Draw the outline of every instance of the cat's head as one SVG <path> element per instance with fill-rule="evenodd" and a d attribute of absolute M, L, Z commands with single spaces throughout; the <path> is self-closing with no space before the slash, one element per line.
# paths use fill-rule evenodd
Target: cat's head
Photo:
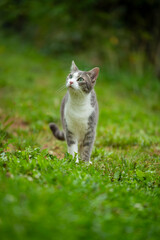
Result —
<path fill-rule="evenodd" d="M 90 93 L 94 86 L 99 73 L 99 69 L 100 68 L 96 67 L 89 71 L 83 71 L 79 70 L 74 61 L 72 61 L 71 70 L 70 74 L 67 77 L 66 82 L 66 86 L 69 90 L 69 91 L 73 92 L 77 92 L 82 93 L 82 92 L 86 94 Z"/>

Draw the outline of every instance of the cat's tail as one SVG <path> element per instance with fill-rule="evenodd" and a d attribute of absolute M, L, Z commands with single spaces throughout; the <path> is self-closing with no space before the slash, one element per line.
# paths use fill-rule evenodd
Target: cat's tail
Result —
<path fill-rule="evenodd" d="M 59 130 L 59 129 L 55 123 L 50 123 L 49 126 L 54 136 L 59 140 L 64 141 L 65 139 L 64 132 Z"/>

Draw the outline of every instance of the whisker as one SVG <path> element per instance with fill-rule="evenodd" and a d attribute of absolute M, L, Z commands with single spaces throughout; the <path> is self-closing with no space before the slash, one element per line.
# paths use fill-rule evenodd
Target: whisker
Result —
<path fill-rule="evenodd" d="M 63 87 L 64 86 L 66 85 L 64 84 L 65 83 L 61 84 L 58 86 L 56 87 L 59 89 Z"/>
<path fill-rule="evenodd" d="M 61 86 L 58 90 L 57 88 L 56 93 L 58 93 L 62 91 L 66 88 L 66 85 Z"/>
<path fill-rule="evenodd" d="M 58 90 L 59 90 L 65 86 L 64 84 L 57 89 Z"/>
<path fill-rule="evenodd" d="M 60 89 L 55 92 L 58 93 L 64 90 L 64 88 Z"/>
<path fill-rule="evenodd" d="M 59 93 L 63 91 L 64 89 L 64 88 L 60 90 L 55 93 Z"/>

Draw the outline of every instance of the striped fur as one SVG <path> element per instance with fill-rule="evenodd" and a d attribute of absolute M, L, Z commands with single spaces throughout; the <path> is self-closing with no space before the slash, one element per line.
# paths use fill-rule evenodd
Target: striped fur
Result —
<path fill-rule="evenodd" d="M 59 130 L 55 123 L 50 123 L 50 129 L 52 130 L 53 134 L 57 139 L 62 140 L 66 140 L 68 147 L 68 152 L 74 157 L 76 154 L 76 160 L 78 163 L 78 153 L 80 154 L 80 158 L 85 161 L 90 162 L 90 157 L 95 138 L 96 132 L 96 127 L 98 119 L 98 105 L 94 88 L 93 90 L 99 72 L 99 68 L 95 68 L 90 71 L 80 71 L 77 67 L 74 62 L 72 62 L 71 71 L 66 80 L 66 86 L 68 90 L 65 96 L 62 101 L 61 108 L 61 119 L 63 127 L 63 132 Z"/>

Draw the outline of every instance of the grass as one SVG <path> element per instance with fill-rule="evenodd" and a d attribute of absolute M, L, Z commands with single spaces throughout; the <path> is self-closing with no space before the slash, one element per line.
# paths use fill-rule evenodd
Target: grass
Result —
<path fill-rule="evenodd" d="M 31 47 L 14 38 L 10 40 L 2 38 L 0 42 L 0 60 L 1 64 L 0 71 L 0 233 L 1 239 L 93 239 L 148 240 L 159 239 L 160 231 L 160 104 L 160 84 L 154 77 L 150 69 L 146 69 L 143 75 L 125 71 L 119 71 L 111 72 L 102 64 L 100 77 L 97 82 L 96 89 L 100 110 L 100 115 L 96 140 L 92 155 L 93 164 L 89 166 L 84 163 L 75 164 L 75 160 L 66 153 L 66 144 L 55 140 L 52 136 L 48 126 L 49 121 L 54 121 L 60 126 L 59 111 L 60 103 L 65 91 L 57 91 L 64 82 L 69 69 L 71 60 L 70 56 L 60 59 L 56 57 L 50 58 L 41 54 Z M 77 63 L 80 68 L 92 68 L 91 63 L 89 64 L 81 57 Z"/>

